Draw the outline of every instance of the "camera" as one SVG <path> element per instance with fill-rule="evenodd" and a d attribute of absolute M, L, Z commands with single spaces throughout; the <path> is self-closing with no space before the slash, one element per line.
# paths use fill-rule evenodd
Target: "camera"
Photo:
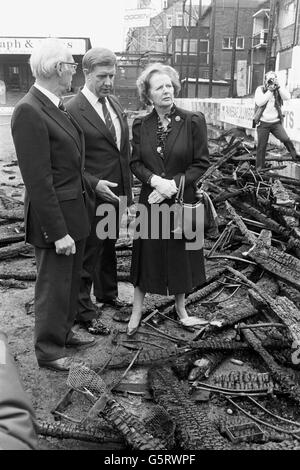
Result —
<path fill-rule="evenodd" d="M 273 85 L 275 83 L 275 79 L 274 78 L 270 78 L 269 80 L 268 78 L 267 84 L 269 85 Z"/>

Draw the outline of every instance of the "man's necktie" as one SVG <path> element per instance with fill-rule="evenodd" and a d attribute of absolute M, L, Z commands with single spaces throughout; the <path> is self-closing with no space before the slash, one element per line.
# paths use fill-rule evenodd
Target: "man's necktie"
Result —
<path fill-rule="evenodd" d="M 117 140 L 117 137 L 115 127 L 112 120 L 110 113 L 107 107 L 105 97 L 103 97 L 98 100 L 102 105 L 103 114 L 105 119 L 106 125 L 108 129 L 112 135 L 115 142 L 116 144 Z"/>
<path fill-rule="evenodd" d="M 62 100 L 60 100 L 58 106 L 58 107 L 70 120 L 70 116 Z"/>

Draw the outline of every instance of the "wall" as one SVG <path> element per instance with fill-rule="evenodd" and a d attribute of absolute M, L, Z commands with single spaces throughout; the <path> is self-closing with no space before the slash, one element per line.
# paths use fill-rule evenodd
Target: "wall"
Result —
<path fill-rule="evenodd" d="M 232 127 L 241 127 L 246 129 L 247 134 L 252 135 L 257 140 L 256 130 L 252 128 L 252 118 L 254 111 L 254 103 L 253 99 L 191 99 L 190 98 L 184 99 L 176 99 L 176 104 L 180 107 L 190 110 L 203 112 L 206 118 L 208 124 L 216 125 L 226 129 Z M 289 136 L 294 143 L 298 152 L 300 152 L 300 99 L 292 99 L 283 105 L 283 111 L 285 115 L 283 125 Z M 281 145 L 279 141 L 272 136 L 269 141 L 277 145 Z"/>

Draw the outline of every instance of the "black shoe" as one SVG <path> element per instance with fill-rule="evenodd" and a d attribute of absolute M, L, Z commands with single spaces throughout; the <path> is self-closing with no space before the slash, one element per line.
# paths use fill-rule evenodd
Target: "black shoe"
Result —
<path fill-rule="evenodd" d="M 87 330 L 90 334 L 95 335 L 109 335 L 111 331 L 110 330 L 110 329 L 103 324 L 99 319 L 93 319 L 87 322 L 81 323 L 81 326 Z"/>
<path fill-rule="evenodd" d="M 132 306 L 128 307 L 124 307 L 116 311 L 113 316 L 113 320 L 116 321 L 126 323 L 128 323 L 130 319 L 132 310 Z"/>
<path fill-rule="evenodd" d="M 87 333 L 73 332 L 72 331 L 73 334 L 70 339 L 66 341 L 66 346 L 69 347 L 76 347 L 92 345 L 95 341 L 95 338 L 91 335 Z"/>
<path fill-rule="evenodd" d="M 45 368 L 51 369 L 57 371 L 65 372 L 69 371 L 70 368 L 73 361 L 73 358 L 69 357 L 63 357 L 56 360 L 48 361 L 39 361 L 39 366 Z"/>
<path fill-rule="evenodd" d="M 116 298 L 102 300 L 97 298 L 96 299 L 97 302 L 106 304 L 116 308 L 120 308 L 127 307 L 131 306 L 131 304 L 125 301 L 124 301 L 117 297 L 114 297 Z"/>

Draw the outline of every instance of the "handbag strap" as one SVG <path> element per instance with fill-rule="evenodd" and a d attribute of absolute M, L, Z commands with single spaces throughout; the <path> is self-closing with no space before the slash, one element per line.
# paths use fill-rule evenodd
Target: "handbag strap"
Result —
<path fill-rule="evenodd" d="M 180 180 L 177 193 L 175 199 L 175 203 L 179 203 L 181 204 L 183 203 L 183 199 L 185 183 L 185 175 L 182 175 L 180 178 Z"/>

